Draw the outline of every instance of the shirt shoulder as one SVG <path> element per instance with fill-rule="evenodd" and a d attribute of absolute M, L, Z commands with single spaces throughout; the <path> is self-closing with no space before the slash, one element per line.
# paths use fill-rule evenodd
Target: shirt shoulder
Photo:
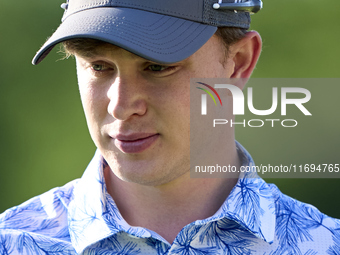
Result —
<path fill-rule="evenodd" d="M 66 247 L 70 242 L 67 217 L 68 211 L 68 206 L 73 196 L 73 190 L 75 183 L 79 180 L 74 180 L 61 187 L 54 188 L 47 192 L 38 196 L 32 198 L 20 205 L 9 209 L 0 215 L 0 254 L 39 254 L 48 247 L 58 249 L 58 247 L 63 249 L 67 252 L 62 254 L 69 254 Z M 31 251 L 25 253 L 25 249 Z M 39 246 L 41 249 L 39 253 Z M 54 254 L 60 254 L 55 252 Z"/>
<path fill-rule="evenodd" d="M 301 202 L 291 197 L 284 194 L 273 184 L 268 184 L 271 190 L 275 201 L 276 223 L 275 235 L 279 244 L 278 251 L 283 253 L 288 250 L 294 254 L 299 254 L 300 251 L 304 250 L 306 251 L 321 252 L 320 254 L 339 254 L 331 252 L 340 250 L 340 220 L 328 216 L 318 210 L 315 206 Z"/>

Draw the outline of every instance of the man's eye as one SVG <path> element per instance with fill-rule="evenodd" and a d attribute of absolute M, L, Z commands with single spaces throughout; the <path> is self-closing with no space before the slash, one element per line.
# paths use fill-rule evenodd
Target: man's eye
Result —
<path fill-rule="evenodd" d="M 147 68 L 151 71 L 156 72 L 160 72 L 165 70 L 169 67 L 168 66 L 156 65 L 151 65 Z"/>
<path fill-rule="evenodd" d="M 105 69 L 104 65 L 98 64 L 93 64 L 92 67 L 93 70 L 96 71 L 101 71 L 105 70 Z"/>
<path fill-rule="evenodd" d="M 100 72 L 105 71 L 112 70 L 111 66 L 104 63 L 99 63 L 97 64 L 91 64 L 91 68 L 93 71 Z"/>

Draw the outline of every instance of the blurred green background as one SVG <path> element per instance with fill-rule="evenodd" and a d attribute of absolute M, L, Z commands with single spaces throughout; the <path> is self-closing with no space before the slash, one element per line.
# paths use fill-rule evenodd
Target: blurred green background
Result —
<path fill-rule="evenodd" d="M 62 1 L 20 0 L 18 1 L 0 1 L 0 131 L 0 212 L 57 186 L 61 186 L 74 179 L 80 177 L 94 153 L 95 148 L 88 133 L 78 92 L 75 69 L 74 60 L 59 60 L 61 56 L 56 48 L 39 66 L 32 66 L 30 62 L 35 52 L 59 25 L 63 10 L 59 7 Z M 340 0 L 264 0 L 264 9 L 258 14 L 253 16 L 252 29 L 259 31 L 264 43 L 262 55 L 253 76 L 259 78 L 280 78 L 284 77 L 303 78 L 339 77 L 340 37 L 338 31 L 340 23 L 338 12 L 340 8 Z M 291 157 L 309 159 L 311 163 L 317 156 L 319 161 L 338 160 L 340 139 L 338 126 L 326 120 L 322 123 L 316 123 L 307 133 L 302 133 L 290 138 L 284 135 L 272 135 L 266 130 L 255 131 L 247 129 L 237 131 L 237 138 L 252 154 L 256 162 L 264 163 L 275 162 L 290 162 Z M 340 179 L 270 179 L 269 182 L 275 182 L 283 192 L 302 201 L 311 203 L 330 216 L 340 218 L 340 204 L 336 195 L 340 192 Z M 305 150 L 296 150 L 301 140 L 318 136 L 332 142 L 331 146 L 310 146 Z M 338 110 L 340 105 L 339 101 L 332 104 Z M 328 99 L 324 94 L 319 101 Z M 331 117 L 340 120 L 339 114 Z"/>

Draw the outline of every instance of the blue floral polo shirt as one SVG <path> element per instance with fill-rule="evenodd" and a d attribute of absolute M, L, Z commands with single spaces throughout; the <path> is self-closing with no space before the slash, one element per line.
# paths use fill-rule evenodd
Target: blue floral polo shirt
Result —
<path fill-rule="evenodd" d="M 268 184 L 254 173 L 247 173 L 240 178 L 221 208 L 212 216 L 203 220 L 198 220 L 189 224 L 182 229 L 172 244 L 168 242 L 158 234 L 145 228 L 130 226 L 122 217 L 112 198 L 107 192 L 103 175 L 103 170 L 106 164 L 98 150 L 82 177 L 69 183 L 62 187 L 55 188 L 41 195 L 31 199 L 19 206 L 9 209 L 0 215 L 0 254 L 45 254 L 49 255 L 68 254 L 106 254 L 136 255 L 141 254 L 185 254 L 190 255 L 221 254 L 243 254 L 291 255 L 340 254 L 340 221 L 327 216 L 313 206 L 299 202 L 281 193 L 275 185 Z M 249 154 L 241 145 L 237 143 L 243 166 L 253 166 L 254 162 Z"/>

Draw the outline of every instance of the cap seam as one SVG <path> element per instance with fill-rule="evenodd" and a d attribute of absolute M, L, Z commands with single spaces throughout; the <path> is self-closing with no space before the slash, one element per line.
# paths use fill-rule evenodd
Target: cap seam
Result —
<path fill-rule="evenodd" d="M 130 33 L 126 33 L 135 36 L 140 34 L 132 33 L 131 32 L 131 27 L 135 27 L 134 25 L 130 24 L 129 25 L 127 21 L 126 24 L 129 27 L 124 28 L 124 31 Z M 172 34 L 178 30 L 174 30 L 170 33 L 167 33 L 166 36 L 160 37 L 157 38 L 157 40 L 163 39 L 170 36 Z M 146 32 L 143 34 L 149 34 L 147 35 L 156 36 L 162 34 L 160 33 L 152 33 L 154 34 L 147 33 L 148 31 L 148 30 L 143 30 Z M 101 16 L 102 20 L 114 19 L 114 17 L 108 16 Z M 110 34 L 104 31 L 106 30 L 97 30 L 97 32 L 101 32 L 103 33 Z M 163 45 L 161 44 L 149 41 L 150 42 L 154 45 Z M 188 31 L 188 29 L 187 29 L 179 35 L 180 37 L 184 33 Z M 174 41 L 175 41 L 176 38 L 175 38 L 170 41 L 168 39 L 167 43 Z M 144 39 L 142 40 L 146 41 L 148 40 Z M 191 24 L 190 26 L 194 25 L 195 24 Z M 105 29 L 105 26 L 102 27 Z M 191 35 L 194 31 L 191 33 L 190 33 Z M 153 38 L 149 39 L 152 40 L 152 39 Z M 181 27 L 180 25 L 179 27 Z M 99 20 L 99 17 L 98 18 Z M 138 37 L 140 36 L 137 36 Z"/>

